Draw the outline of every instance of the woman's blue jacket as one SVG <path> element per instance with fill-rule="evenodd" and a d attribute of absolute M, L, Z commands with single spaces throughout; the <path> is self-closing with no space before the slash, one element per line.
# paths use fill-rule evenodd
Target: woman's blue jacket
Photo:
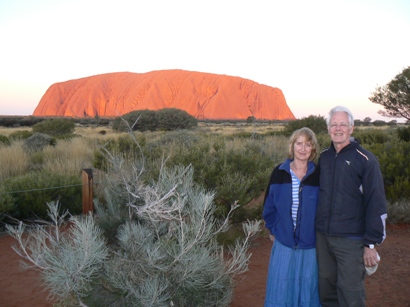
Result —
<path fill-rule="evenodd" d="M 307 173 L 301 181 L 299 191 L 299 207 L 297 217 L 296 229 L 294 228 L 292 216 L 292 180 L 290 172 L 290 167 L 291 159 L 287 159 L 285 162 L 276 166 L 272 172 L 266 192 L 264 202 L 263 217 L 265 221 L 265 226 L 275 238 L 282 244 L 288 247 L 293 248 L 307 249 L 315 247 L 316 240 L 315 229 L 315 218 L 318 201 L 319 187 L 319 170 L 313 162 L 308 162 L 308 166 Z"/>

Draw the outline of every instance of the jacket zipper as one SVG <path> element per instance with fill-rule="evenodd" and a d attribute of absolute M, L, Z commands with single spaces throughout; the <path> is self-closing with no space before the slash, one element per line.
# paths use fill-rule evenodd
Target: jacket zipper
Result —
<path fill-rule="evenodd" d="M 332 217 L 333 207 L 334 200 L 333 202 L 334 195 L 333 190 L 334 192 L 335 173 L 336 160 L 338 156 L 338 153 L 336 153 L 333 161 L 332 174 L 332 189 L 331 202 L 329 208 L 329 214 L 328 225 L 328 229 L 327 234 L 331 235 L 330 234 L 330 221 Z"/>

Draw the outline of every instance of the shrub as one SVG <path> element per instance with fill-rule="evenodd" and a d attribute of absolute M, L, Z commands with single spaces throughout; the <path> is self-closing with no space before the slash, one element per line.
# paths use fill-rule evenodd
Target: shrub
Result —
<path fill-rule="evenodd" d="M 107 158 L 101 150 L 101 147 L 104 147 L 107 151 L 111 152 L 116 155 L 118 155 L 127 160 L 134 161 L 141 149 L 137 146 L 144 146 L 146 141 L 146 137 L 142 134 L 134 135 L 125 134 L 127 135 L 120 136 L 116 139 L 110 139 L 105 141 L 104 144 L 99 143 L 94 151 L 92 164 L 94 168 L 106 171 L 109 164 L 107 161 Z"/>
<path fill-rule="evenodd" d="M 188 114 L 186 111 L 174 108 L 167 108 L 163 109 L 157 110 L 158 130 L 170 131 L 182 129 L 190 129 L 196 127 L 198 124 L 196 118 Z"/>
<path fill-rule="evenodd" d="M 6 145 L 10 145 L 10 140 L 7 136 L 1 135 L 0 136 L 0 146 L 1 144 Z"/>
<path fill-rule="evenodd" d="M 387 124 L 385 121 L 381 120 L 376 120 L 374 121 L 373 121 L 372 125 L 378 127 L 382 126 L 386 126 Z"/>
<path fill-rule="evenodd" d="M 119 132 L 127 132 L 131 130 L 134 131 L 136 130 L 141 131 L 148 131 L 146 130 L 152 131 L 156 130 L 158 126 L 158 122 L 156 116 L 156 112 L 151 110 L 139 110 L 137 111 L 133 111 L 115 119 L 113 122 L 112 129 Z"/>
<path fill-rule="evenodd" d="M 246 120 L 247 125 L 248 124 L 251 124 L 256 122 L 256 118 L 253 116 L 249 116 Z"/>
<path fill-rule="evenodd" d="M 45 120 L 39 123 L 35 124 L 32 128 L 33 132 L 36 133 L 40 133 L 49 135 L 58 138 L 64 138 L 68 137 L 72 135 L 75 129 L 75 123 L 68 119 L 63 119 L 57 119 Z"/>
<path fill-rule="evenodd" d="M 16 250 L 27 261 L 43 272 L 42 276 L 48 289 L 62 305 L 74 305 L 73 297 L 82 306 L 229 306 L 232 299 L 235 276 L 246 271 L 250 255 L 247 254 L 251 239 L 260 229 L 260 221 L 243 223 L 244 239 L 235 241 L 226 251 L 217 242 L 218 236 L 229 229 L 229 219 L 217 220 L 214 216 L 213 194 L 193 183 L 193 168 L 162 168 L 158 180 L 148 185 L 142 184 L 138 167 L 124 168 L 120 157 L 114 157 L 114 161 L 111 185 L 106 187 L 106 192 L 112 196 L 106 198 L 109 206 L 99 206 L 96 214 L 72 220 L 73 226 L 63 233 L 60 228 L 60 221 L 65 217 L 52 213 L 59 212 L 55 206 L 49 206 L 50 216 L 54 222 L 52 226 L 38 228 L 28 236 L 28 244 L 22 240 L 24 227 L 7 227 L 9 234 L 18 240 L 19 246 Z M 98 224 L 101 220 L 113 217 L 124 216 L 123 220 L 115 226 L 115 242 L 110 244 L 102 237 Z"/>
<path fill-rule="evenodd" d="M 77 214 L 81 212 L 81 179 L 77 176 L 65 176 L 43 171 L 37 172 L 33 171 L 26 174 L 5 180 L 1 187 L 1 192 L 10 195 L 12 199 L 13 208 L 10 213 L 13 217 L 18 219 L 47 218 L 47 202 L 49 202 L 61 199 L 61 208 L 70 210 L 73 214 Z M 10 199 L 7 199 L 7 206 L 10 207 Z M 0 203 L 0 208 L 6 204 Z"/>
<path fill-rule="evenodd" d="M 306 127 L 310 128 L 315 134 L 326 133 L 327 133 L 327 127 L 325 118 L 322 116 L 318 116 L 310 115 L 310 116 L 299 119 L 293 121 L 289 121 L 287 125 L 285 126 L 284 133 L 286 136 L 290 136 L 294 131 L 301 128 Z"/>
<path fill-rule="evenodd" d="M 1 224 L 2 224 L 9 221 L 7 217 L 13 215 L 13 210 L 14 206 L 12 197 L 8 194 L 4 193 L 1 193 L 1 188 L 0 190 L 0 220 Z M 4 227 L 0 227 L 1 230 Z"/>
<path fill-rule="evenodd" d="M 410 187 L 409 183 L 410 177 L 410 162 L 408 158 L 410 154 L 410 143 L 406 142 L 399 142 L 388 142 L 383 144 L 377 143 L 370 145 L 366 145 L 365 148 L 371 151 L 378 158 L 383 176 L 386 195 L 387 199 L 393 202 L 402 198 L 410 198 Z"/>
<path fill-rule="evenodd" d="M 22 262 L 25 267 L 34 267 L 42 271 L 42 277 L 51 297 L 67 306 L 74 306 L 82 297 L 94 280 L 98 277 L 104 261 L 108 256 L 108 251 L 99 229 L 95 224 L 91 215 L 83 217 L 74 217 L 70 219 L 71 227 L 64 231 L 61 229 L 66 217 L 70 213 L 66 211 L 60 214 L 60 207 L 58 202 L 50 202 L 48 206 L 48 212 L 51 222 L 31 227 L 21 223 L 17 227 L 7 226 L 7 230 L 10 235 L 17 239 L 20 245 L 12 247 L 26 262 Z M 22 239 L 26 226 L 30 235 L 26 238 Z M 86 306 L 80 302 L 79 306 Z"/>
<path fill-rule="evenodd" d="M 155 130 L 171 131 L 181 129 L 189 129 L 197 126 L 197 120 L 185 111 L 174 108 L 165 108 L 157 111 L 147 110 L 140 110 L 131 112 L 115 119 L 113 123 L 113 130 L 118 131 L 129 131 L 131 128 L 132 132 L 136 130 L 141 131 L 157 131 Z"/>
<path fill-rule="evenodd" d="M 239 144 L 234 144 L 237 140 L 227 142 L 221 137 L 207 141 L 203 140 L 195 146 L 182 146 L 173 149 L 173 155 L 169 157 L 168 163 L 172 165 L 192 165 L 196 171 L 195 174 L 195 181 L 208 189 L 217 191 L 215 201 L 218 206 L 218 215 L 225 216 L 229 209 L 230 205 L 236 201 L 241 205 L 245 204 L 255 197 L 259 196 L 261 192 L 265 187 L 269 174 L 277 160 L 277 156 L 272 157 L 269 152 L 273 144 L 266 145 L 255 140 L 249 139 L 241 139 Z M 269 143 L 273 140 L 269 139 L 264 141 Z"/>
<path fill-rule="evenodd" d="M 0 116 L 0 126 L 9 127 L 15 127 L 26 126 L 30 127 L 39 122 L 43 121 L 45 119 L 43 118 L 31 116 L 12 116 L 8 117 L 4 116 Z"/>
<path fill-rule="evenodd" d="M 370 144 L 381 144 L 386 143 L 389 139 L 390 137 L 388 131 L 383 130 L 369 129 L 364 129 L 366 130 L 355 131 L 353 135 L 359 142 L 361 145 Z"/>
<path fill-rule="evenodd" d="M 393 202 L 389 202 L 388 207 L 387 205 L 388 213 L 388 220 L 387 220 L 389 224 L 395 224 L 404 223 L 409 224 L 410 222 L 410 202 L 409 198 L 403 198 Z"/>
<path fill-rule="evenodd" d="M 28 138 L 24 141 L 24 145 L 25 149 L 29 152 L 34 152 L 43 150 L 46 146 L 54 146 L 56 142 L 54 138 L 46 134 L 40 133 L 34 133 L 33 135 Z"/>
<path fill-rule="evenodd" d="M 27 130 L 19 130 L 21 131 L 16 131 L 10 134 L 9 137 L 10 139 L 14 141 L 15 140 L 24 140 L 28 138 L 33 135 L 33 133 Z"/>
<path fill-rule="evenodd" d="M 409 142 L 410 140 L 410 127 L 402 127 L 404 128 L 399 128 L 397 129 L 397 133 L 399 140 L 401 140 L 405 142 Z"/>

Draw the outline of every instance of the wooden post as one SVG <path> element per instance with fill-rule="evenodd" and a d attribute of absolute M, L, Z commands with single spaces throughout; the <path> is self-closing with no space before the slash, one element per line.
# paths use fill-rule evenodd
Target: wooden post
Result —
<path fill-rule="evenodd" d="M 94 211 L 93 202 L 93 176 L 92 169 L 83 169 L 82 174 L 82 204 L 83 214 L 87 214 Z"/>

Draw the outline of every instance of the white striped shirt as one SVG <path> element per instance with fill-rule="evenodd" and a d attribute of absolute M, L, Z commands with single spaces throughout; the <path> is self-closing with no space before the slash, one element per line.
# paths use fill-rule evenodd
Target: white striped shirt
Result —
<path fill-rule="evenodd" d="M 294 228 L 296 228 L 297 216 L 298 211 L 299 207 L 299 192 L 300 182 L 299 178 L 295 175 L 293 171 L 291 169 L 292 185 L 292 216 Z"/>

